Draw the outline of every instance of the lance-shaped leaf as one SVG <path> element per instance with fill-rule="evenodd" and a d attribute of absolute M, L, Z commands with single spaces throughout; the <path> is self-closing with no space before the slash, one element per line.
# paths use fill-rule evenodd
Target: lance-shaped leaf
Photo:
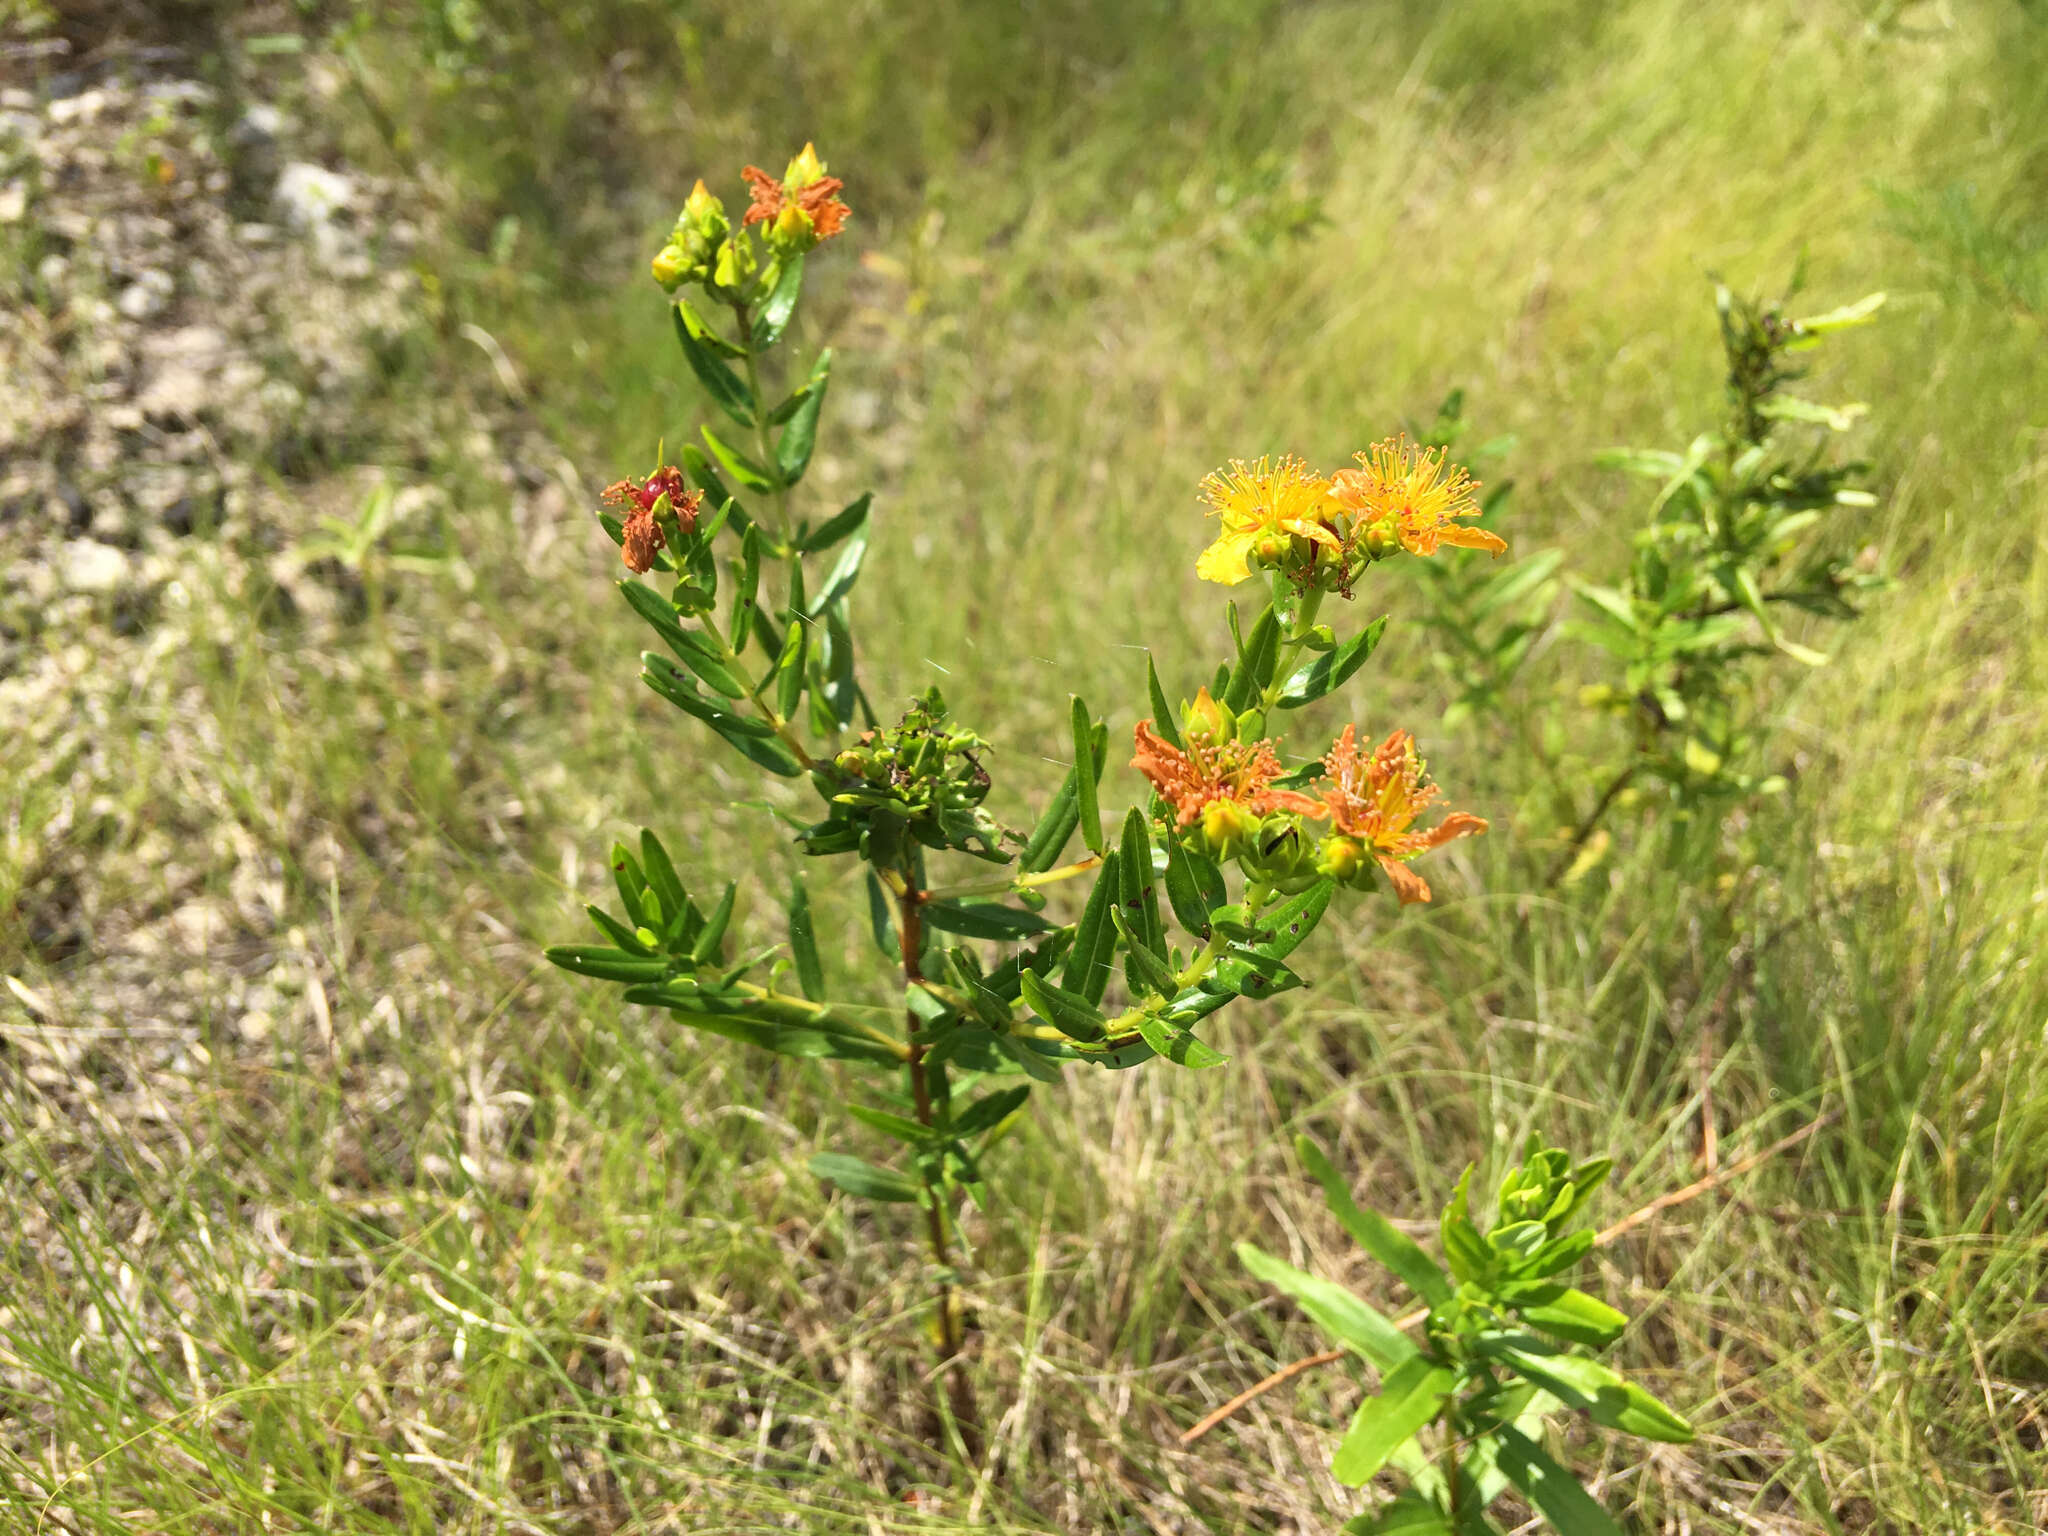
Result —
<path fill-rule="evenodd" d="M 1044 872 L 1056 864 L 1080 820 L 1078 766 L 1071 766 L 1059 789 L 1035 826 L 1018 860 L 1019 871 L 1027 874 Z M 1107 730 L 1103 724 L 1096 723 L 1091 734 L 1090 768 L 1098 777 L 1106 754 Z"/>
<path fill-rule="evenodd" d="M 824 586 L 808 611 L 813 618 L 819 617 L 851 591 L 859 576 L 870 538 L 864 525 L 850 537 L 826 579 Z"/>
<path fill-rule="evenodd" d="M 713 702 L 703 697 L 675 663 L 657 653 L 643 653 L 643 681 L 665 698 L 712 727 L 743 756 L 784 777 L 796 777 L 804 771 L 803 764 L 766 723 L 719 708 Z"/>
<path fill-rule="evenodd" d="M 1062 974 L 1061 985 L 1097 1004 L 1106 990 L 1117 936 L 1109 917 L 1109 909 L 1120 895 L 1121 885 L 1118 854 L 1105 855 L 1099 874 L 1076 928 L 1073 945 Z"/>
<path fill-rule="evenodd" d="M 1220 868 L 1204 853 L 1186 848 L 1170 829 L 1166 839 L 1166 882 L 1169 904 L 1182 927 L 1195 937 L 1206 940 L 1210 932 L 1210 913 L 1226 905 L 1227 893 Z"/>
<path fill-rule="evenodd" d="M 1107 1018 L 1090 998 L 1043 980 L 1034 972 L 1027 970 L 1020 974 L 1021 993 L 1025 1004 L 1046 1021 L 1073 1039 L 1089 1042 L 1103 1039 Z"/>
<path fill-rule="evenodd" d="M 793 874 L 787 924 L 790 947 L 799 985 L 805 996 L 814 1001 L 825 1002 L 826 992 L 822 964 L 816 943 L 812 910 L 803 874 L 799 871 Z"/>
<path fill-rule="evenodd" d="M 1343 1536 L 1461 1536 L 1434 1501 L 1410 1488 L 1375 1510 L 1356 1516 L 1342 1527 Z"/>
<path fill-rule="evenodd" d="M 740 484 L 752 490 L 771 492 L 778 487 L 772 471 L 723 439 L 708 425 L 701 425 L 700 435 L 720 466 Z"/>
<path fill-rule="evenodd" d="M 666 957 L 638 955 L 613 946 L 566 945 L 544 949 L 544 958 L 558 967 L 573 973 L 610 981 L 632 983 L 659 981 L 666 977 L 673 962 Z"/>
<path fill-rule="evenodd" d="M 755 416 L 755 401 L 745 382 L 722 361 L 710 340 L 710 328 L 685 300 L 678 300 L 673 310 L 674 328 L 687 363 L 712 399 L 735 421 L 744 426 L 752 426 Z"/>
<path fill-rule="evenodd" d="M 1134 929 L 1121 904 L 1112 904 L 1109 915 L 1125 946 L 1127 977 L 1135 994 L 1172 998 L 1180 989 L 1178 979 L 1160 954 L 1152 949 Z"/>
<path fill-rule="evenodd" d="M 801 699 L 806 676 L 809 627 L 802 618 L 791 618 L 775 664 L 776 712 L 785 721 L 792 717 Z"/>
<path fill-rule="evenodd" d="M 798 543 L 799 551 L 807 554 L 824 551 L 864 526 L 869 516 L 872 502 L 872 492 L 864 494 L 817 528 L 806 534 Z"/>
<path fill-rule="evenodd" d="M 1094 723 L 1085 703 L 1077 694 L 1070 697 L 1071 735 L 1074 764 L 1077 771 L 1075 779 L 1079 824 L 1085 844 L 1094 854 L 1103 855 L 1106 846 L 1102 829 L 1098 799 L 1097 762 L 1093 749 Z"/>
<path fill-rule="evenodd" d="M 1388 621 L 1386 616 L 1381 616 L 1366 627 L 1360 634 L 1306 663 L 1289 676 L 1279 695 L 1278 706 L 1284 709 L 1295 709 L 1320 699 L 1340 688 L 1361 668 L 1376 648 Z"/>
<path fill-rule="evenodd" d="M 1223 697 L 1224 704 L 1233 711 L 1242 711 L 1255 701 L 1271 681 L 1279 649 L 1279 624 L 1274 607 L 1269 603 L 1254 624 L 1250 636 L 1242 641 L 1235 670 Z"/>
<path fill-rule="evenodd" d="M 651 830 L 643 829 L 640 835 L 641 864 L 647 884 L 658 896 L 665 912 L 674 915 L 684 911 L 688 903 L 687 892 L 664 846 Z"/>
<path fill-rule="evenodd" d="M 1037 913 L 993 901 L 973 900 L 930 900 L 920 908 L 925 923 L 933 928 L 965 937 L 1002 941 L 1050 931 L 1055 925 Z"/>
<path fill-rule="evenodd" d="M 829 348 L 822 351 L 806 383 L 801 401 L 795 407 L 777 441 L 775 451 L 779 468 L 785 485 L 794 485 L 802 479 L 812 457 L 822 405 L 827 391 L 832 354 Z"/>
<path fill-rule="evenodd" d="M 736 897 L 736 883 L 729 882 L 696 938 L 691 951 L 692 961 L 700 965 L 714 961 L 719 954 L 734 908 Z"/>
<path fill-rule="evenodd" d="M 653 955 L 658 953 L 656 945 L 648 942 L 636 927 L 629 927 L 594 905 L 586 904 L 584 911 L 595 926 L 620 949 L 639 955 Z"/>
<path fill-rule="evenodd" d="M 761 304 L 753 323 L 752 338 L 758 352 L 772 347 L 780 340 L 797 308 L 803 283 L 805 260 L 803 253 L 781 256 L 773 285 Z"/>
<path fill-rule="evenodd" d="M 754 621 L 759 609 L 758 599 L 761 558 L 761 535 L 758 527 L 749 525 L 742 534 L 742 552 L 729 627 L 731 648 L 737 654 L 743 652 L 754 629 Z"/>
<path fill-rule="evenodd" d="M 1275 1286 L 1293 1298 L 1306 1314 L 1339 1344 L 1353 1349 L 1386 1373 L 1418 1354 L 1415 1344 L 1375 1308 L 1345 1288 L 1306 1273 L 1266 1253 L 1247 1241 L 1236 1246 L 1238 1259 L 1253 1276 Z"/>
<path fill-rule="evenodd" d="M 1184 749 L 1174 712 L 1166 697 L 1150 654 L 1147 654 L 1147 670 L 1148 692 L 1154 716 L 1153 729 L 1175 749 Z"/>
<path fill-rule="evenodd" d="M 1444 1400 L 1456 1385 L 1458 1373 L 1417 1353 L 1384 1375 L 1379 1394 L 1367 1398 L 1358 1408 L 1332 1462 L 1331 1473 L 1341 1483 L 1351 1487 L 1363 1486 L 1384 1466 L 1395 1451 L 1438 1415 Z"/>
<path fill-rule="evenodd" d="M 846 1154 L 822 1152 L 811 1157 L 808 1167 L 814 1176 L 853 1196 L 895 1203 L 915 1203 L 920 1201 L 921 1189 L 917 1182 L 906 1175 Z"/>
<path fill-rule="evenodd" d="M 1023 1106 L 1031 1092 L 1029 1084 L 1021 1084 L 991 1093 L 976 1101 L 954 1119 L 953 1132 L 962 1139 L 995 1129 Z"/>
<path fill-rule="evenodd" d="M 1520 1490 L 1561 1536 L 1623 1536 L 1622 1530 L 1571 1473 L 1548 1455 L 1538 1443 L 1509 1424 L 1495 1431 L 1498 1442 L 1495 1464 L 1513 1486 Z"/>
<path fill-rule="evenodd" d="M 748 685 L 704 636 L 681 626 L 672 605 L 641 583 L 629 580 L 618 585 L 630 604 L 661 637 L 675 655 L 711 688 L 729 698 L 747 697 Z"/>
<path fill-rule="evenodd" d="M 635 928 L 660 929 L 664 924 L 665 913 L 660 909 L 658 899 L 650 906 L 647 897 L 647 884 L 638 864 L 622 843 L 614 843 L 610 853 L 610 864 L 614 874 L 615 883 L 629 922 Z"/>
<path fill-rule="evenodd" d="M 1163 960 L 1167 951 L 1158 898 L 1148 820 L 1138 808 L 1132 806 L 1127 813 L 1121 835 L 1119 854 L 1121 884 L 1120 899 L 1123 914 L 1129 924 L 1129 934 Z"/>
<path fill-rule="evenodd" d="M 1198 1039 L 1182 1025 L 1177 1025 L 1155 1015 L 1145 1014 L 1138 1018 L 1137 1027 L 1140 1038 L 1157 1055 L 1187 1068 L 1199 1070 L 1224 1064 L 1228 1058 Z"/>
<path fill-rule="evenodd" d="M 898 1140 L 913 1146 L 924 1146 L 938 1139 L 938 1132 L 914 1119 L 866 1106 L 848 1104 L 845 1109 L 852 1118 Z"/>
<path fill-rule="evenodd" d="M 1412 1289 L 1418 1297 L 1433 1306 L 1448 1302 L 1454 1294 L 1454 1285 L 1414 1240 L 1394 1227 L 1384 1216 L 1358 1208 L 1342 1176 L 1314 1143 L 1304 1135 L 1296 1138 L 1297 1153 L 1322 1187 L 1329 1207 L 1349 1236 Z"/>
<path fill-rule="evenodd" d="M 1304 941 L 1324 916 L 1335 889 L 1335 883 L 1328 879 L 1322 879 L 1280 905 L 1258 915 L 1255 926 L 1262 937 L 1248 946 L 1249 952 L 1268 959 L 1285 959 Z"/>
<path fill-rule="evenodd" d="M 1583 1291 L 1556 1284 L 1522 1291 L 1518 1288 L 1504 1292 L 1504 1299 L 1509 1300 L 1526 1324 L 1559 1338 L 1596 1349 L 1605 1348 L 1621 1335 L 1628 1321 L 1625 1314 Z"/>
<path fill-rule="evenodd" d="M 1691 1424 L 1666 1405 L 1600 1361 L 1565 1353 L 1531 1335 L 1487 1333 L 1475 1336 L 1472 1346 L 1481 1354 L 1511 1367 L 1568 1405 L 1584 1412 L 1599 1424 L 1653 1440 L 1684 1444 L 1695 1438 Z"/>

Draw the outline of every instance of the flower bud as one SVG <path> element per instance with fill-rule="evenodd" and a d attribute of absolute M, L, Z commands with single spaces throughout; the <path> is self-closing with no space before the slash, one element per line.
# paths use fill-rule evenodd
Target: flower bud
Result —
<path fill-rule="evenodd" d="M 1367 553 L 1374 560 L 1382 559 L 1400 547 L 1396 530 L 1389 525 L 1377 524 L 1366 530 L 1363 541 Z"/>
<path fill-rule="evenodd" d="M 1348 885 L 1356 881 L 1366 867 L 1365 849 L 1358 839 L 1344 835 L 1336 835 L 1324 839 L 1318 852 L 1316 867 L 1319 874 Z"/>
<path fill-rule="evenodd" d="M 779 255 L 788 256 L 807 252 L 818 244 L 813 219 L 793 201 L 786 204 L 768 225 L 766 239 L 769 248 Z"/>
<path fill-rule="evenodd" d="M 703 181 L 699 178 L 684 205 L 679 222 L 714 244 L 729 234 L 730 226 L 722 201 L 710 193 Z"/>
<path fill-rule="evenodd" d="M 847 775 L 855 777 L 866 777 L 872 765 L 868 754 L 857 749 L 850 748 L 840 752 L 834 759 L 835 766 Z"/>
<path fill-rule="evenodd" d="M 1240 855 L 1239 863 L 1250 877 L 1284 890 L 1299 887 L 1313 881 L 1316 875 L 1314 853 L 1299 822 L 1290 817 L 1270 819 L 1261 827 L 1251 850 Z"/>
<path fill-rule="evenodd" d="M 666 292 L 673 294 L 691 274 L 693 263 L 688 252 L 682 247 L 672 241 L 657 254 L 652 263 L 652 275 Z"/>
<path fill-rule="evenodd" d="M 1257 815 L 1234 801 L 1215 800 L 1203 807 L 1200 817 L 1203 841 L 1214 857 L 1223 858 L 1235 856 L 1247 848 L 1259 831 L 1261 822 Z"/>
<path fill-rule="evenodd" d="M 1213 698 L 1205 685 L 1192 703 L 1184 705 L 1181 720 L 1182 734 L 1185 740 L 1200 745 L 1215 745 L 1232 741 L 1236 734 L 1236 719 L 1230 710 Z"/>
<path fill-rule="evenodd" d="M 802 151 L 790 160 L 785 171 L 784 186 L 788 192 L 793 193 L 824 178 L 826 174 L 826 166 L 818 156 L 813 143 L 807 142 Z"/>

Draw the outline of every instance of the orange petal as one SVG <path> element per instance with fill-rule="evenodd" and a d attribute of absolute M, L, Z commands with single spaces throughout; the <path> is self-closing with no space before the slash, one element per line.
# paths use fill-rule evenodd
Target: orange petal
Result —
<path fill-rule="evenodd" d="M 1437 847 L 1456 838 L 1485 833 L 1489 827 L 1487 820 L 1471 813 L 1453 811 L 1434 827 L 1415 835 L 1415 846 L 1417 852 Z"/>
<path fill-rule="evenodd" d="M 1382 855 L 1379 862 L 1403 905 L 1430 902 L 1431 894 L 1428 884 L 1406 864 Z"/>

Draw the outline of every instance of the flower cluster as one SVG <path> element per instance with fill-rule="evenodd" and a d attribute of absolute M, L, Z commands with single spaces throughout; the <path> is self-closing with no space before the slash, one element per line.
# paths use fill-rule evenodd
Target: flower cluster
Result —
<path fill-rule="evenodd" d="M 762 265 L 748 231 L 759 223 L 771 262 L 763 282 L 772 287 L 783 261 L 806 253 L 841 232 L 851 211 L 838 196 L 844 182 L 830 174 L 810 143 L 789 162 L 780 181 L 753 164 L 742 169 L 750 200 L 736 235 L 723 203 L 699 179 L 686 201 L 664 246 L 651 263 L 653 276 L 672 295 L 685 285 L 702 285 L 724 299 L 748 294 Z"/>
<path fill-rule="evenodd" d="M 617 481 L 604 490 L 602 501 L 622 514 L 621 551 L 624 562 L 634 574 L 643 574 L 652 568 L 655 555 L 668 545 L 663 522 L 671 520 L 684 535 L 694 530 L 703 494 L 687 489 L 680 469 L 666 464 L 638 484 L 630 480 Z"/>
<path fill-rule="evenodd" d="M 1228 722 L 1220 735 L 1187 730 L 1183 747 L 1165 741 L 1150 718 L 1136 725 L 1133 762 L 1171 812 L 1176 831 L 1194 837 L 1212 857 L 1239 859 L 1249 876 L 1285 891 L 1325 875 L 1351 887 L 1368 884 L 1371 863 L 1377 863 L 1403 904 L 1431 900 L 1430 887 L 1408 865 L 1419 855 L 1454 839 L 1487 831 L 1488 822 L 1469 812 L 1451 812 L 1434 826 L 1418 829 L 1415 823 L 1440 797 L 1408 732 L 1396 729 L 1374 753 L 1361 753 L 1355 724 L 1347 727 L 1322 760 L 1324 775 L 1319 797 L 1281 786 L 1285 770 L 1272 740 L 1238 740 Z M 1214 719 L 1219 712 L 1205 689 L 1185 714 L 1190 723 Z M 1312 839 L 1307 823 L 1329 823 L 1330 832 Z"/>
<path fill-rule="evenodd" d="M 1246 580 L 1254 567 L 1280 572 L 1300 589 L 1348 593 L 1351 581 L 1370 563 L 1400 550 L 1428 557 L 1444 544 L 1502 552 L 1508 546 L 1497 535 L 1459 520 L 1478 516 L 1477 485 L 1462 467 L 1449 464 L 1442 449 L 1423 448 L 1396 437 L 1355 455 L 1359 467 L 1325 477 L 1292 456 L 1248 464 L 1234 460 L 1202 481 L 1202 497 L 1221 521 L 1222 531 L 1197 561 L 1198 576 L 1227 586 Z"/>

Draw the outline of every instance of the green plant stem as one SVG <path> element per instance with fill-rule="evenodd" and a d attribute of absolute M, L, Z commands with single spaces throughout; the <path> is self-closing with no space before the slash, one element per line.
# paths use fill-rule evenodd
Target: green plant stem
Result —
<path fill-rule="evenodd" d="M 1313 628 L 1325 594 L 1318 587 L 1304 595 L 1285 639 L 1272 679 L 1260 696 L 1260 712 L 1268 715 L 1276 704 Z"/>
<path fill-rule="evenodd" d="M 1041 872 L 946 889 L 926 892 L 926 899 L 953 900 L 1027 890 L 1077 877 L 1098 867 L 1102 862 L 1100 856 L 1090 855 L 1078 861 Z"/>
<path fill-rule="evenodd" d="M 818 765 L 787 721 L 760 695 L 773 675 L 772 669 L 768 677 L 753 682 L 748 697 L 784 743 L 807 771 L 815 771 Z M 721 633 L 717 624 L 707 621 L 702 628 L 718 642 L 722 659 L 742 678 L 748 678 L 750 674 L 728 638 Z"/>
<path fill-rule="evenodd" d="M 960 1356 L 964 1343 L 964 1329 L 954 1304 L 954 1289 L 950 1276 L 952 1265 L 942 1191 L 921 1160 L 917 1172 L 923 1188 L 928 1242 L 939 1273 L 935 1290 L 938 1326 L 937 1335 L 942 1369 Z M 918 986 L 924 981 L 919 957 L 922 945 L 921 906 L 927 895 L 918 888 L 913 868 L 904 868 L 897 886 L 901 963 L 907 986 Z M 919 1018 L 914 1010 L 905 1008 L 906 1071 L 917 1121 L 928 1129 L 936 1124 Z M 966 1433 L 976 1423 L 971 1385 L 962 1369 L 948 1371 L 948 1390 L 955 1418 Z"/>

